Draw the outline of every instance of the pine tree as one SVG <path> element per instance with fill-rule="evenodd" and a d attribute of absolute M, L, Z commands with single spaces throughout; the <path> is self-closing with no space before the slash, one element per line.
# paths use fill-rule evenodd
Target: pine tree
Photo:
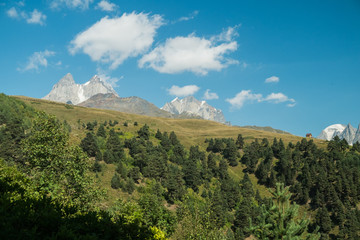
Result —
<path fill-rule="evenodd" d="M 106 132 L 103 124 L 100 124 L 100 125 L 96 134 L 96 136 L 106 138 Z"/>
<path fill-rule="evenodd" d="M 331 229 L 331 224 L 332 224 L 328 211 L 325 207 L 321 207 L 317 212 L 315 219 L 316 219 L 315 222 L 320 228 L 320 232 L 325 233 L 329 233 Z"/>
<path fill-rule="evenodd" d="M 80 146 L 83 150 L 83 151 L 87 153 L 89 157 L 95 157 L 98 152 L 100 151 L 97 143 L 96 138 L 92 132 L 87 132 L 86 137 L 81 141 Z"/>
<path fill-rule="evenodd" d="M 236 139 L 236 144 L 238 149 L 243 149 L 244 147 L 244 138 L 243 140 L 242 134 L 238 134 L 237 141 Z"/>
<path fill-rule="evenodd" d="M 295 204 L 290 204 L 290 200 L 291 194 L 288 187 L 284 188 L 284 184 L 278 183 L 275 191 L 271 191 L 273 198 L 273 204 L 269 207 L 262 205 L 261 213 L 258 219 L 259 224 L 254 227 L 251 223 L 249 228 L 254 235 L 259 239 L 319 239 L 320 235 L 319 234 L 309 233 L 306 231 L 310 221 L 304 217 L 300 219 L 297 218 L 298 210 L 299 206 Z"/>

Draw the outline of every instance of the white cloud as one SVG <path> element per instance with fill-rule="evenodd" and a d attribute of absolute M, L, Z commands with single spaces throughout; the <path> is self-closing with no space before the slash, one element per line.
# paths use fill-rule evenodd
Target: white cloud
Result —
<path fill-rule="evenodd" d="M 19 15 L 15 7 L 10 8 L 7 12 L 7 15 L 11 18 L 18 18 L 19 16 Z"/>
<path fill-rule="evenodd" d="M 204 94 L 203 98 L 207 100 L 219 99 L 218 98 L 220 97 L 215 93 L 210 92 L 210 88 L 209 90 L 208 88 Z"/>
<path fill-rule="evenodd" d="M 99 78 L 113 87 L 113 88 L 118 87 L 118 86 L 117 82 L 125 77 L 122 76 L 119 78 L 109 76 L 105 74 L 98 74 Z"/>
<path fill-rule="evenodd" d="M 105 17 L 83 32 L 78 34 L 71 42 L 69 50 L 72 55 L 80 51 L 90 56 L 93 61 L 111 64 L 110 68 L 114 69 L 129 57 L 135 57 L 145 52 L 152 45 L 156 31 L 163 23 L 162 17 L 158 15 L 149 16 L 149 14 L 141 13 L 137 14 L 133 12 L 129 14 L 124 13 L 121 17 L 111 18 Z"/>
<path fill-rule="evenodd" d="M 100 68 L 97 68 L 97 74 L 100 78 L 102 80 L 112 86 L 113 88 L 118 87 L 118 86 L 117 82 L 125 77 L 123 76 L 118 77 L 120 78 L 115 77 L 111 77 L 107 72 Z"/>
<path fill-rule="evenodd" d="M 186 37 L 180 37 L 170 38 L 166 40 L 165 44 L 160 45 L 144 56 L 139 61 L 139 67 L 149 67 L 161 73 L 170 73 L 168 74 L 180 73 L 186 71 L 201 75 L 205 75 L 212 70 L 219 71 L 227 67 L 231 64 L 239 63 L 237 61 L 230 59 L 226 59 L 224 55 L 237 49 L 237 42 L 235 41 L 228 42 L 216 45 L 215 41 L 197 37 L 192 34 Z"/>
<path fill-rule="evenodd" d="M 255 94 L 251 93 L 251 90 L 243 90 L 237 94 L 236 95 L 235 97 L 230 99 L 226 99 L 226 101 L 230 103 L 232 106 L 232 107 L 240 109 L 245 103 L 251 101 L 249 102 L 255 101 L 260 102 L 262 98 L 262 94 Z"/>
<path fill-rule="evenodd" d="M 233 40 L 233 39 L 239 35 L 236 29 L 240 27 L 241 26 L 240 24 L 233 27 L 228 27 L 228 28 L 223 30 L 221 34 L 212 37 L 211 40 L 214 41 L 221 41 L 219 42 L 225 41 L 229 42 Z"/>
<path fill-rule="evenodd" d="M 55 52 L 46 50 L 45 51 L 35 52 L 28 58 L 28 61 L 25 67 L 23 68 L 19 68 L 16 70 L 21 71 L 26 71 L 31 70 L 33 69 L 38 71 L 40 67 L 45 67 L 45 69 L 48 65 L 48 63 L 47 58 L 55 55 Z"/>
<path fill-rule="evenodd" d="M 272 77 L 266 78 L 265 83 L 275 83 L 279 82 L 279 77 L 275 76 L 270 76 Z"/>
<path fill-rule="evenodd" d="M 176 22 L 187 21 L 194 19 L 198 14 L 200 12 L 196 10 L 197 11 L 194 11 L 190 14 L 187 16 L 179 18 Z"/>
<path fill-rule="evenodd" d="M 47 15 L 45 15 L 37 10 L 38 9 L 34 9 L 34 11 L 30 13 L 30 16 L 26 19 L 27 23 L 36 24 L 44 25 L 45 24 L 46 16 Z"/>
<path fill-rule="evenodd" d="M 114 11 L 117 7 L 117 5 L 113 3 L 107 1 L 107 0 L 103 0 L 101 1 L 97 4 L 97 8 L 101 9 L 103 11 L 110 11 L 108 12 Z"/>
<path fill-rule="evenodd" d="M 200 88 L 198 86 L 194 85 L 188 85 L 181 87 L 174 85 L 169 89 L 167 90 L 170 95 L 173 95 L 179 97 L 184 97 L 195 94 Z"/>
<path fill-rule="evenodd" d="M 272 93 L 270 94 L 263 100 L 266 101 L 277 103 L 288 102 L 295 103 L 295 100 L 287 97 L 287 96 L 282 93 Z"/>
<path fill-rule="evenodd" d="M 293 107 L 296 105 L 296 101 L 293 99 L 288 97 L 282 93 L 272 93 L 267 96 L 264 99 L 262 94 L 257 94 L 251 93 L 251 90 L 242 90 L 242 91 L 238 93 L 235 97 L 230 99 L 226 99 L 226 101 L 230 103 L 232 107 L 240 109 L 247 102 L 251 102 L 255 101 L 260 102 L 266 102 L 278 104 L 279 103 L 290 102 L 286 105 L 289 107 Z"/>
<path fill-rule="evenodd" d="M 60 8 L 64 6 L 65 6 L 71 9 L 75 9 L 80 8 L 78 9 L 84 10 L 88 9 L 90 4 L 94 1 L 92 0 L 54 0 L 50 3 L 50 7 L 56 9 Z"/>
<path fill-rule="evenodd" d="M 14 6 L 7 11 L 7 15 L 11 18 L 18 19 L 25 19 L 27 23 L 32 24 L 36 24 L 43 25 L 45 24 L 46 16 L 46 15 L 36 9 L 32 10 L 34 11 L 29 13 L 29 14 L 24 11 L 18 11 Z"/>

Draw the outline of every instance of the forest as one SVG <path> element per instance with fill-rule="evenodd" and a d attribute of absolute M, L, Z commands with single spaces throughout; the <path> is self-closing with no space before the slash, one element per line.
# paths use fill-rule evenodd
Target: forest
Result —
<path fill-rule="evenodd" d="M 349 146 L 346 141 L 338 138 L 328 142 L 325 148 L 319 147 L 311 140 L 303 138 L 300 142 L 284 144 L 282 139 L 255 139 L 248 143 L 240 133 L 236 138 L 209 138 L 205 140 L 206 148 L 196 145 L 187 148 L 181 142 L 174 131 L 168 132 L 150 128 L 151 124 L 120 122 L 113 119 L 83 123 L 79 120 L 77 128 L 84 133 L 79 143 L 71 139 L 72 127 L 68 122 L 58 120 L 55 116 L 39 111 L 15 98 L 0 93 L 0 239 L 232 239 L 360 239 L 360 143 Z M 115 166 L 110 180 L 106 185 L 98 184 L 108 166 Z M 117 190 L 118 196 L 109 204 L 109 189 Z M 137 129 L 136 134 L 127 132 L 128 124 L 133 124 Z"/>

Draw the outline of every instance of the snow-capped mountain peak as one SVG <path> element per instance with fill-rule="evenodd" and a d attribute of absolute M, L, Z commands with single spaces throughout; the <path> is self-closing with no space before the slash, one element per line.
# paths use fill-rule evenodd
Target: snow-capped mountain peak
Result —
<path fill-rule="evenodd" d="M 170 102 L 166 103 L 161 109 L 169 112 L 173 114 L 182 114 L 193 115 L 198 116 L 204 119 L 210 120 L 222 123 L 225 123 L 225 119 L 223 114 L 222 111 L 215 108 L 206 103 L 206 101 L 200 101 L 196 99 L 196 98 L 192 96 L 189 96 L 182 99 L 180 99 L 177 97 Z"/>
<path fill-rule="evenodd" d="M 349 123 L 348 125 L 338 124 L 336 124 L 329 126 L 323 130 L 317 138 L 330 141 L 331 140 L 336 136 L 337 136 L 341 139 L 345 139 L 348 143 L 349 145 L 353 145 L 355 143 L 359 141 L 360 143 L 360 123 L 357 130 Z"/>
<path fill-rule="evenodd" d="M 78 104 L 84 101 L 97 94 L 102 93 L 104 94 L 109 93 L 114 93 L 117 97 L 117 94 L 111 85 L 101 80 L 99 76 L 95 75 L 88 81 L 83 84 L 76 84 L 71 74 L 67 73 L 58 83 L 56 83 L 53 87 L 49 94 L 44 97 L 43 99 L 66 103 Z"/>

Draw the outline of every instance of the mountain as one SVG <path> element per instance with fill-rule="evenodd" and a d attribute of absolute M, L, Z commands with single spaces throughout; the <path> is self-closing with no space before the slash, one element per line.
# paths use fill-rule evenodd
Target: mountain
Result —
<path fill-rule="evenodd" d="M 329 126 L 323 130 L 317 138 L 330 141 L 331 140 L 336 136 L 337 136 L 341 139 L 345 139 L 348 143 L 349 145 L 353 145 L 355 143 L 359 141 L 360 143 L 360 123 L 357 130 L 349 123 L 348 125 L 336 124 Z"/>
<path fill-rule="evenodd" d="M 345 125 L 341 124 L 333 124 L 333 125 L 326 127 L 320 134 L 317 138 L 329 141 L 335 137 L 336 135 L 340 135 L 344 130 L 346 127 Z"/>
<path fill-rule="evenodd" d="M 156 117 L 160 117 L 173 118 L 172 114 L 166 111 L 160 109 L 153 104 L 141 98 L 137 97 L 129 97 L 121 98 L 116 95 L 112 93 L 102 94 L 100 93 L 93 96 L 87 100 L 77 105 L 80 106 L 103 109 L 114 110 L 122 112 L 137 114 Z"/>
<path fill-rule="evenodd" d="M 74 80 L 72 74 L 68 73 L 57 83 L 53 87 L 49 94 L 42 98 L 44 99 L 58 102 L 69 103 L 76 105 L 99 93 L 111 93 L 117 96 L 117 94 L 111 85 L 103 81 L 96 75 L 87 82 L 83 84 L 76 84 Z"/>
<path fill-rule="evenodd" d="M 348 143 L 348 144 L 352 145 L 353 142 L 355 138 L 356 130 L 354 127 L 352 127 L 350 123 L 349 123 L 343 131 L 339 136 L 340 139 L 345 139 Z"/>
<path fill-rule="evenodd" d="M 353 141 L 353 145 L 354 144 L 358 142 L 360 143 L 360 123 L 358 126 L 357 132 L 356 130 L 355 136 Z"/>
<path fill-rule="evenodd" d="M 213 107 L 208 104 L 204 101 L 200 101 L 193 97 L 194 96 L 189 96 L 182 99 L 176 98 L 169 103 L 166 103 L 161 109 L 169 112 L 176 115 L 180 115 L 181 114 L 190 116 L 195 117 L 193 116 L 198 116 L 204 119 L 218 122 L 222 123 L 226 122 L 225 118 L 221 110 Z"/>

